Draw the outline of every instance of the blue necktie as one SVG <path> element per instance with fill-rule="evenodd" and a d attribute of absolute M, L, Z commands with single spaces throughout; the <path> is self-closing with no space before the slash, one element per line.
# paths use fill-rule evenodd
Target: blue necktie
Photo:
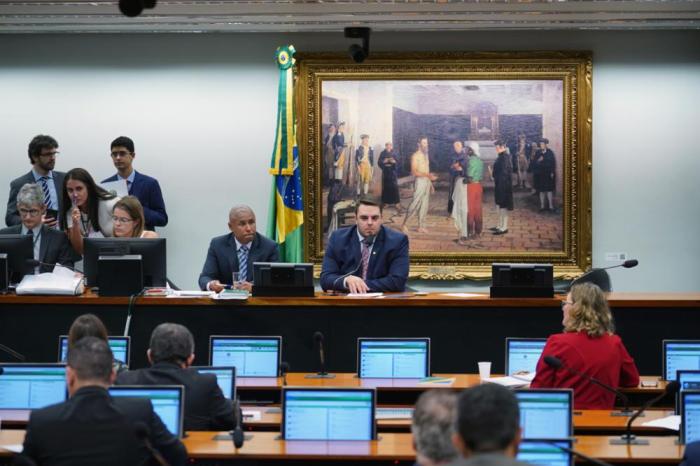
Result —
<path fill-rule="evenodd" d="M 47 208 L 56 210 L 52 203 L 48 183 L 49 178 L 47 176 L 43 176 L 39 178 L 42 189 L 44 196 L 44 202 Z"/>
<path fill-rule="evenodd" d="M 241 246 L 238 251 L 239 266 L 239 270 L 240 274 L 242 280 L 248 281 L 247 276 L 247 270 L 248 250 L 248 246 Z"/>

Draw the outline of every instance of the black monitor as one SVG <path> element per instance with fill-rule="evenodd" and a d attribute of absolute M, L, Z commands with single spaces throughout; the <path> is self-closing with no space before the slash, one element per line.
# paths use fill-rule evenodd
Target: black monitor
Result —
<path fill-rule="evenodd" d="M 7 254 L 8 281 L 11 283 L 19 283 L 25 274 L 32 273 L 32 265 L 28 261 L 34 260 L 33 247 L 33 237 L 28 235 L 0 235 L 0 254 Z"/>
<path fill-rule="evenodd" d="M 254 278 L 253 287 L 253 296 L 279 296 L 314 297 L 313 272 L 313 264 L 309 263 L 281 263 L 255 262 L 253 265 Z"/>
<path fill-rule="evenodd" d="M 142 259 L 143 281 L 144 286 L 162 287 L 166 285 L 166 238 L 84 238 L 84 271 L 87 281 L 87 285 L 93 287 L 98 285 L 98 257 L 105 256 L 141 255 Z"/>
<path fill-rule="evenodd" d="M 553 297 L 554 293 L 553 288 L 553 266 L 550 264 L 517 264 L 495 263 L 492 266 L 492 276 L 491 297 Z"/>

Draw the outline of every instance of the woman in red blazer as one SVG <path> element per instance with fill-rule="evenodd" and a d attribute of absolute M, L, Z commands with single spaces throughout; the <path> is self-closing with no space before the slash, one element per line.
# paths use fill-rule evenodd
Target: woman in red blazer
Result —
<path fill-rule="evenodd" d="M 574 409 L 613 409 L 616 395 L 582 377 L 574 374 L 563 368 L 555 369 L 544 363 L 544 356 L 553 356 L 561 360 L 563 365 L 575 371 L 586 374 L 614 387 L 633 387 L 639 384 L 639 374 L 634 361 L 628 353 L 619 337 L 614 334 L 614 322 L 605 297 L 600 288 L 592 283 L 582 283 L 573 287 L 562 304 L 564 332 L 549 337 L 537 366 L 536 375 L 531 384 L 531 388 L 572 388 L 574 392 Z"/>

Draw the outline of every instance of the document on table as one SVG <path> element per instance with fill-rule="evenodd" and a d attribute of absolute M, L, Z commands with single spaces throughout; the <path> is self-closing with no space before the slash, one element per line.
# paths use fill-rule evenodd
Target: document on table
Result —
<path fill-rule="evenodd" d="M 21 453 L 23 450 L 23 445 L 21 444 L 9 444 L 5 445 L 0 445 L 0 448 L 14 453 Z"/>
<path fill-rule="evenodd" d="M 666 417 L 649 421 L 642 423 L 642 426 L 655 427 L 663 428 L 676 431 L 679 431 L 680 427 L 681 419 L 681 415 L 672 415 Z"/>
<path fill-rule="evenodd" d="M 530 382 L 510 376 L 506 376 L 504 377 L 495 377 L 487 378 L 483 379 L 484 382 L 493 383 L 501 385 L 506 387 L 513 388 L 523 387 L 528 386 Z"/>
<path fill-rule="evenodd" d="M 375 298 L 382 297 L 384 293 L 380 292 L 375 292 L 371 293 L 351 293 L 347 294 L 348 299 L 349 298 Z"/>
<path fill-rule="evenodd" d="M 210 297 L 215 293 L 211 291 L 189 290 L 173 290 L 172 294 L 168 295 L 168 297 L 190 297 L 194 298 L 199 297 Z"/>
<path fill-rule="evenodd" d="M 455 297 L 482 298 L 487 297 L 487 295 L 478 293 L 472 293 L 456 292 L 454 293 L 444 293 L 445 296 Z"/>

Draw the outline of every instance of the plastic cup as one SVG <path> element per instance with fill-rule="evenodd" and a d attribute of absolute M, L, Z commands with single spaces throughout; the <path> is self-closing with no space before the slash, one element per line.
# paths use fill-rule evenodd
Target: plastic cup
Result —
<path fill-rule="evenodd" d="M 485 379 L 490 378 L 491 372 L 491 362 L 478 362 L 479 374 L 481 380 Z"/>

